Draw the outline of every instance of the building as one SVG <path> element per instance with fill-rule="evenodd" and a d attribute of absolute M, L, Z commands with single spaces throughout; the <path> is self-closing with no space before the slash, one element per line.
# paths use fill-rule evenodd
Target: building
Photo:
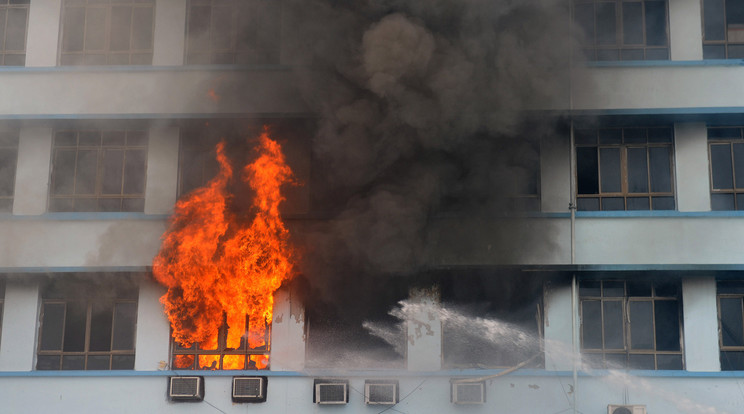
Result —
<path fill-rule="evenodd" d="M 356 362 L 314 337 L 313 326 L 334 326 L 303 307 L 301 286 L 285 287 L 276 292 L 269 348 L 232 352 L 243 357 L 269 353 L 269 370 L 204 370 L 174 367 L 176 355 L 212 354 L 171 344 L 169 324 L 159 299 L 166 291 L 149 276 L 176 199 L 203 184 L 215 173 L 209 152 L 217 138 L 250 135 L 269 122 L 283 139 L 289 162 L 299 178 L 313 184 L 322 170 L 309 146 L 325 117 L 310 100 L 344 95 L 330 83 L 328 89 L 307 95 L 303 84 L 329 62 L 303 60 L 305 51 L 333 56 L 349 47 L 340 29 L 357 24 L 350 6 L 318 2 L 305 16 L 295 11 L 296 2 L 191 0 L 0 0 L 0 262 L 0 412 L 324 412 L 397 412 L 582 413 L 736 413 L 744 407 L 740 383 L 744 366 L 744 218 L 737 207 L 744 206 L 738 163 L 744 147 L 744 67 L 744 8 L 732 0 L 576 0 L 568 13 L 543 21 L 540 32 L 573 27 L 581 46 L 546 48 L 546 56 L 563 56 L 569 77 L 540 83 L 556 67 L 539 67 L 535 73 L 503 72 L 516 92 L 526 84 L 548 92 L 553 101 L 521 102 L 515 108 L 539 119 L 557 119 L 550 131 L 535 133 L 529 147 L 540 156 L 517 158 L 524 182 L 513 189 L 520 213 L 467 217 L 442 205 L 426 227 L 425 276 L 426 284 L 395 310 L 404 332 L 377 327 L 395 338 L 381 352 Z M 374 9 L 377 22 L 408 27 L 398 38 L 416 40 L 395 63 L 381 63 L 380 78 L 370 73 L 369 93 L 399 103 L 419 99 L 390 88 L 428 71 L 424 61 L 441 59 L 445 44 L 402 15 L 420 13 L 421 21 L 434 18 L 409 4 L 403 13 Z M 399 206 L 395 192 L 379 192 L 374 216 L 363 222 L 341 213 L 340 222 L 368 230 L 381 222 L 391 227 L 369 256 L 394 274 L 410 259 L 396 256 L 406 241 L 385 214 Z M 318 189 L 311 185 L 291 189 L 284 212 L 291 230 L 309 235 L 326 217 L 316 211 Z M 262 377 L 239 384 L 249 396 L 263 387 L 264 402 L 245 403 L 231 395 L 235 376 Z M 439 312 L 438 303 L 485 302 L 478 319 L 453 311 Z M 356 146 L 344 160 L 352 184 L 369 166 Z M 372 131 L 386 119 L 361 117 L 351 104 L 334 119 L 354 120 Z M 446 98 L 465 108 L 456 78 L 424 75 L 454 93 Z M 429 120 L 415 104 L 398 108 L 409 126 Z M 504 92 L 504 100 L 494 99 L 494 122 L 504 125 L 502 105 L 523 96 Z M 388 50 L 371 36 L 347 41 L 365 42 L 370 59 Z M 519 49 L 520 41 L 505 37 L 489 39 L 507 48 Z M 466 186 L 452 193 L 456 202 L 479 188 Z M 303 21 L 325 22 L 309 38 Z M 483 165 L 488 165 L 497 148 L 485 147 Z M 200 387 L 203 401 L 184 403 Z M 370 405 L 364 399 L 392 401 L 397 405 Z M 534 33 L 518 22 L 512 33 Z M 370 203 L 346 196 L 353 208 Z M 342 346 L 345 334 L 329 339 Z M 328 363 L 327 353 L 344 363 Z M 352 281 L 364 287 L 381 283 Z M 344 300 L 364 302 L 362 295 Z"/>

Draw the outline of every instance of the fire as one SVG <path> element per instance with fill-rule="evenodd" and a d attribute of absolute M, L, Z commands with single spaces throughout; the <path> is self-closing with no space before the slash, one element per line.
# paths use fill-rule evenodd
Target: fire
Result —
<path fill-rule="evenodd" d="M 254 161 L 244 167 L 240 178 L 248 185 L 254 194 L 250 223 L 229 210 L 228 185 L 233 178 L 233 168 L 225 153 L 224 143 L 219 143 L 216 150 L 220 171 L 210 182 L 178 201 L 168 230 L 164 236 L 161 248 L 153 263 L 153 272 L 156 280 L 169 289 L 161 299 L 173 330 L 173 338 L 180 345 L 187 348 L 197 341 L 201 350 L 235 349 L 240 348 L 242 338 L 250 349 L 266 346 L 266 327 L 272 321 L 273 294 L 293 273 L 293 253 L 288 241 L 289 233 L 281 219 L 279 205 L 284 200 L 279 187 L 291 181 L 292 173 L 285 161 L 280 145 L 271 139 L 266 128 L 259 138 Z M 228 369 L 245 369 L 245 355 L 224 355 L 221 367 Z M 198 366 L 207 369 L 218 367 L 220 355 L 198 355 Z M 268 355 L 251 355 L 250 359 L 259 370 L 268 366 Z M 175 361 L 176 368 L 191 366 L 194 356 L 178 355 Z M 219 330 L 224 321 L 228 328 L 223 346 L 219 342 Z M 250 330 L 246 338 L 246 314 Z"/>

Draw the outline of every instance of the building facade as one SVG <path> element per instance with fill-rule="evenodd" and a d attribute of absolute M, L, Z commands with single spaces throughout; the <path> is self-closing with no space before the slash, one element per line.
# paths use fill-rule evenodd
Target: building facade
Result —
<path fill-rule="evenodd" d="M 177 199 L 207 181 L 215 171 L 209 150 L 222 135 L 254 132 L 267 123 L 296 137 L 285 141 L 288 161 L 299 177 L 310 180 L 314 168 L 309 147 L 317 115 L 301 97 L 298 63 L 283 41 L 294 35 L 287 6 L 264 0 L 232 2 L 185 0 L 7 0 L 0 3 L 0 184 L 0 412 L 324 412 L 365 413 L 372 412 L 605 413 L 645 412 L 654 413 L 736 413 L 744 407 L 740 381 L 744 378 L 744 215 L 744 183 L 744 91 L 744 10 L 737 2 L 720 0 L 576 0 L 566 21 L 581 30 L 580 46 L 574 49 L 566 98 L 538 112 L 559 120 L 558 132 L 539 135 L 537 172 L 526 198 L 530 211 L 483 221 L 441 214 L 432 222 L 428 251 L 440 290 L 413 292 L 400 313 L 404 338 L 399 361 L 381 368 L 372 359 L 350 369 L 312 360 L 312 328 L 295 287 L 283 287 L 275 295 L 270 348 L 246 351 L 243 355 L 269 355 L 269 369 L 211 370 L 196 363 L 177 368 L 174 356 L 206 354 L 173 345 L 160 297 L 166 292 L 149 274 Z M 491 309 L 472 325 L 485 339 L 458 340 L 458 330 L 473 322 L 440 310 L 439 303 L 485 299 L 509 302 L 505 309 Z M 290 231 L 314 220 L 311 185 L 293 189 L 284 208 Z M 250 403 L 232 399 L 235 376 L 262 377 L 265 401 Z M 204 389 L 201 401 L 186 403 L 173 396 L 172 378 L 197 377 Z M 534 319 L 529 330 L 489 329 L 489 315 L 514 315 L 515 324 Z M 487 338 L 533 338 L 511 341 L 517 356 L 500 356 L 504 344 Z M 493 281 L 510 277 L 512 292 Z M 370 405 L 365 397 L 394 403 Z M 448 242 L 455 233 L 463 243 L 455 246 Z"/>

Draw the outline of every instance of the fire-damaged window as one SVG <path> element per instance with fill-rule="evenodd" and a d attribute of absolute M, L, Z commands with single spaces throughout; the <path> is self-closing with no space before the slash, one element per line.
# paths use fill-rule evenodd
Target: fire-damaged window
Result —
<path fill-rule="evenodd" d="M 279 62 L 280 16 L 280 8 L 281 2 L 272 0 L 190 0 L 188 6 L 186 52 L 186 64 L 274 64 Z"/>
<path fill-rule="evenodd" d="M 681 286 L 679 281 L 671 281 L 641 279 L 637 280 L 588 280 L 580 282 L 581 330 L 581 349 L 591 366 L 614 369 L 680 370 L 684 369 L 682 346 L 681 299 Z"/>
<path fill-rule="evenodd" d="M 26 54 L 26 40 L 30 0 L 0 0 L 0 66 L 24 66 Z"/>
<path fill-rule="evenodd" d="M 18 149 L 19 129 L 0 129 L 0 212 L 11 212 L 13 204 Z"/>
<path fill-rule="evenodd" d="M 719 323 L 719 336 L 720 358 L 721 369 L 725 371 L 734 370 L 744 370 L 744 282 L 740 281 L 718 281 L 717 286 L 718 315 Z"/>
<path fill-rule="evenodd" d="M 709 127 L 707 131 L 710 161 L 711 210 L 744 210 L 744 141 L 741 127 Z"/>
<path fill-rule="evenodd" d="M 667 9 L 667 0 L 575 0 L 573 7 L 574 22 L 582 32 L 581 50 L 586 59 L 592 61 L 647 60 L 669 60 L 669 43 Z"/>
<path fill-rule="evenodd" d="M 49 211 L 56 212 L 107 212 L 111 211 L 140 212 L 144 211 L 144 198 L 147 157 L 148 135 L 146 130 L 138 130 L 58 129 L 54 134 L 51 181 L 49 201 Z"/>
<path fill-rule="evenodd" d="M 536 277 L 527 277 L 520 272 L 502 269 L 492 272 L 482 271 L 446 276 L 440 280 L 442 307 L 442 344 L 443 366 L 447 368 L 488 368 L 511 367 L 526 361 L 529 367 L 539 367 L 543 361 L 541 352 L 543 280 Z"/>
<path fill-rule="evenodd" d="M 263 338 L 256 338 L 262 345 L 251 347 L 247 338 L 254 338 L 249 325 L 248 316 L 246 316 L 246 332 L 242 335 L 239 346 L 232 348 L 227 345 L 228 328 L 226 322 L 220 327 L 216 344 L 195 343 L 188 347 L 184 347 L 172 340 L 171 341 L 172 368 L 177 369 L 208 370 L 222 370 L 265 369 L 269 367 L 270 342 L 271 335 L 270 324 L 266 324 Z"/>
<path fill-rule="evenodd" d="M 138 291 L 135 283 L 126 276 L 110 277 L 103 275 L 92 275 L 84 278 L 73 275 L 61 275 L 51 279 L 42 290 L 42 300 L 36 366 L 36 370 L 129 370 L 134 369 L 137 304 Z"/>
<path fill-rule="evenodd" d="M 613 210 L 675 210 L 675 200 L 673 186 L 673 133 L 671 127 L 627 128 L 578 129 L 575 131 L 577 180 L 577 206 L 579 211 Z"/>
<path fill-rule="evenodd" d="M 148 65 L 152 64 L 153 50 L 155 0 L 63 0 L 60 54 L 60 65 Z"/>
<path fill-rule="evenodd" d="M 744 3 L 739 0 L 703 0 L 703 59 L 744 59 Z"/>

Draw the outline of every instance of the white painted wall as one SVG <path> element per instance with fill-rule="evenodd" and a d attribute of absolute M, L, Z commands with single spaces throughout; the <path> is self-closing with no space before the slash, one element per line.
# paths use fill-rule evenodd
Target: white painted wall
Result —
<path fill-rule="evenodd" d="M 160 127 L 156 126 L 149 129 L 149 139 L 147 159 L 147 169 L 144 213 L 149 214 L 169 214 L 173 209 L 177 195 L 179 147 L 179 127 Z"/>
<path fill-rule="evenodd" d="M 540 152 L 541 156 L 540 165 L 540 190 L 541 212 L 568 212 L 569 204 L 571 200 L 570 181 L 572 173 L 570 163 L 570 144 L 568 136 L 551 136 L 542 138 Z"/>
<path fill-rule="evenodd" d="M 184 61 L 186 24 L 186 2 L 182 0 L 156 0 L 155 9 L 154 47 L 153 66 L 171 66 L 182 65 Z"/>
<path fill-rule="evenodd" d="M 572 290 L 570 285 L 560 284 L 550 284 L 546 288 L 544 306 L 544 335 L 545 369 L 549 371 L 569 371 L 573 369 L 574 354 L 572 337 L 575 331 L 572 330 Z"/>
<path fill-rule="evenodd" d="M 164 306 L 158 301 L 167 290 L 151 280 L 143 278 L 140 282 L 137 309 L 137 328 L 135 348 L 135 370 L 144 371 L 153 371 L 164 369 L 170 362 L 170 326 L 164 311 Z"/>
<path fill-rule="evenodd" d="M 711 211 L 710 194 L 709 165 L 707 139 L 707 131 L 705 123 L 675 123 L 675 166 L 677 205 L 678 211 Z"/>
<path fill-rule="evenodd" d="M 682 280 L 683 306 L 683 316 L 685 366 L 688 371 L 720 371 L 718 321 L 718 314 L 716 297 L 717 291 L 716 280 L 711 277 L 701 277 L 697 278 L 686 278 Z"/>
<path fill-rule="evenodd" d="M 669 24 L 671 55 L 671 60 L 701 60 L 703 55 L 702 52 L 702 35 L 701 2 L 698 0 L 672 0 L 668 2 L 669 10 Z"/>
<path fill-rule="evenodd" d="M 288 289 L 281 289 L 274 293 L 274 305 L 271 332 L 271 344 L 270 365 L 271 371 L 302 371 L 305 366 L 305 315 L 303 306 L 299 302 L 298 295 L 293 293 Z"/>
<path fill-rule="evenodd" d="M 51 163 L 52 129 L 47 127 L 27 127 L 21 128 L 19 139 L 13 213 L 17 215 L 36 215 L 43 214 L 47 209 L 47 200 L 49 188 L 49 182 Z"/>
<path fill-rule="evenodd" d="M 27 32 L 26 67 L 33 67 L 56 66 L 57 62 L 61 15 L 61 6 L 62 0 L 37 0 L 30 3 L 28 26 Z"/>
<path fill-rule="evenodd" d="M 36 347 L 36 337 L 38 325 L 39 293 L 39 283 L 32 278 L 19 278 L 11 277 L 6 279 L 6 293 L 3 311 L 2 335 L 0 337 L 0 371 L 28 371 L 33 370 Z"/>

